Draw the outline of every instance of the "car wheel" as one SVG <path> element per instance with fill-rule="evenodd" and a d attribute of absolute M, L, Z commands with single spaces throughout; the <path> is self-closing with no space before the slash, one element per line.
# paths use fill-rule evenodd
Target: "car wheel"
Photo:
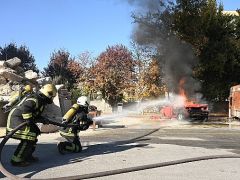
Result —
<path fill-rule="evenodd" d="M 183 120 L 184 119 L 184 115 L 181 113 L 180 112 L 177 116 L 178 121 L 179 120 Z"/>

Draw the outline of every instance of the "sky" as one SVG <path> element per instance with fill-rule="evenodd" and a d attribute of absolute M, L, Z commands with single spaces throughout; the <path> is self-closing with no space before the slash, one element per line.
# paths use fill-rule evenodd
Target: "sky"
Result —
<path fill-rule="evenodd" d="M 1 0 L 0 7 L 1 26 L 0 29 L 0 48 L 11 43 L 16 43 L 18 47 L 23 44 L 28 47 L 30 52 L 35 58 L 37 66 L 40 70 L 47 66 L 52 53 L 60 49 L 66 49 L 73 57 L 77 57 L 81 53 L 87 51 L 91 53 L 93 57 L 97 57 L 101 52 L 105 51 L 108 46 L 112 46 L 118 44 L 122 44 L 128 47 L 130 47 L 131 36 L 134 24 L 130 14 L 134 11 L 134 7 L 128 4 L 126 0 Z M 225 10 L 235 10 L 240 7 L 240 0 L 222 0 Z"/>

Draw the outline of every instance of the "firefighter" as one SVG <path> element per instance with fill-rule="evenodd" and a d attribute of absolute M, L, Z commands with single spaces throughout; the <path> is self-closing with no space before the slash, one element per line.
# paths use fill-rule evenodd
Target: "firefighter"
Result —
<path fill-rule="evenodd" d="M 40 130 L 36 124 L 38 122 L 45 124 L 48 124 L 48 120 L 40 116 L 43 111 L 45 106 L 52 103 L 53 99 L 56 95 L 57 91 L 55 86 L 51 84 L 45 84 L 40 90 L 33 94 L 29 96 L 23 98 L 20 103 L 17 104 L 10 112 L 8 116 L 7 127 L 6 129 L 8 133 L 18 126 L 20 124 L 26 121 L 30 122 L 21 129 L 17 131 L 17 132 L 13 134 L 12 138 L 20 140 L 20 142 L 13 155 L 11 159 L 11 164 L 14 166 L 26 166 L 33 162 L 38 161 L 38 158 L 32 155 L 35 150 L 36 145 L 37 141 L 37 136 L 40 135 Z"/>
<path fill-rule="evenodd" d="M 19 91 L 15 92 L 10 98 L 8 103 L 5 105 L 3 107 L 4 112 L 8 112 L 15 106 L 26 96 L 28 96 L 32 94 L 33 92 L 33 88 L 29 85 L 24 86 L 20 87 Z"/>
<path fill-rule="evenodd" d="M 68 141 L 60 142 L 59 142 L 57 146 L 58 146 L 59 153 L 64 154 L 67 152 L 81 152 L 82 148 L 80 140 L 79 135 L 80 130 L 87 130 L 92 123 L 93 123 L 92 119 L 88 115 L 88 110 L 89 102 L 90 102 L 89 98 L 85 96 L 82 96 L 77 99 L 77 103 L 73 104 L 71 108 L 68 111 L 63 117 L 63 124 L 73 124 L 77 126 L 74 126 L 65 128 L 61 128 L 60 133 L 60 135 L 66 139 Z"/>

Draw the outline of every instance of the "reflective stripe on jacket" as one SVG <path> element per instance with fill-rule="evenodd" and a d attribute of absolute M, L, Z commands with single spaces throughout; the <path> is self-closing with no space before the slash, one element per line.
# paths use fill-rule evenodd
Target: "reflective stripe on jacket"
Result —
<path fill-rule="evenodd" d="M 40 116 L 44 109 L 44 104 L 43 106 L 42 100 L 36 93 L 32 95 L 24 98 L 15 108 L 11 110 L 8 116 L 7 125 L 7 132 L 11 131 L 19 125 L 27 120 L 29 120 L 30 124 L 22 128 L 16 132 L 13 136 L 13 138 L 20 139 L 35 141 L 37 137 L 40 133 L 40 131 L 36 124 L 35 125 L 35 120 Z"/>

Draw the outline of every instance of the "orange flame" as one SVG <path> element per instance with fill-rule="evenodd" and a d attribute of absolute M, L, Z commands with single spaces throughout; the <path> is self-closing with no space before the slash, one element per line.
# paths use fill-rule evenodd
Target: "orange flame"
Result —
<path fill-rule="evenodd" d="M 178 86 L 179 91 L 179 95 L 182 97 L 183 97 L 184 102 L 185 106 L 189 105 L 194 104 L 193 102 L 188 99 L 190 98 L 188 98 L 184 88 L 185 80 L 183 77 L 179 82 L 179 88 Z"/>
<path fill-rule="evenodd" d="M 187 99 L 187 97 L 183 86 L 185 82 L 185 80 L 186 79 L 182 78 L 179 83 L 179 95 L 185 97 L 183 98 Z"/>
<path fill-rule="evenodd" d="M 184 88 L 185 79 L 183 78 L 182 78 L 179 83 L 179 88 L 178 86 L 179 91 L 179 95 L 184 98 L 185 103 L 187 100 L 187 98 Z"/>

